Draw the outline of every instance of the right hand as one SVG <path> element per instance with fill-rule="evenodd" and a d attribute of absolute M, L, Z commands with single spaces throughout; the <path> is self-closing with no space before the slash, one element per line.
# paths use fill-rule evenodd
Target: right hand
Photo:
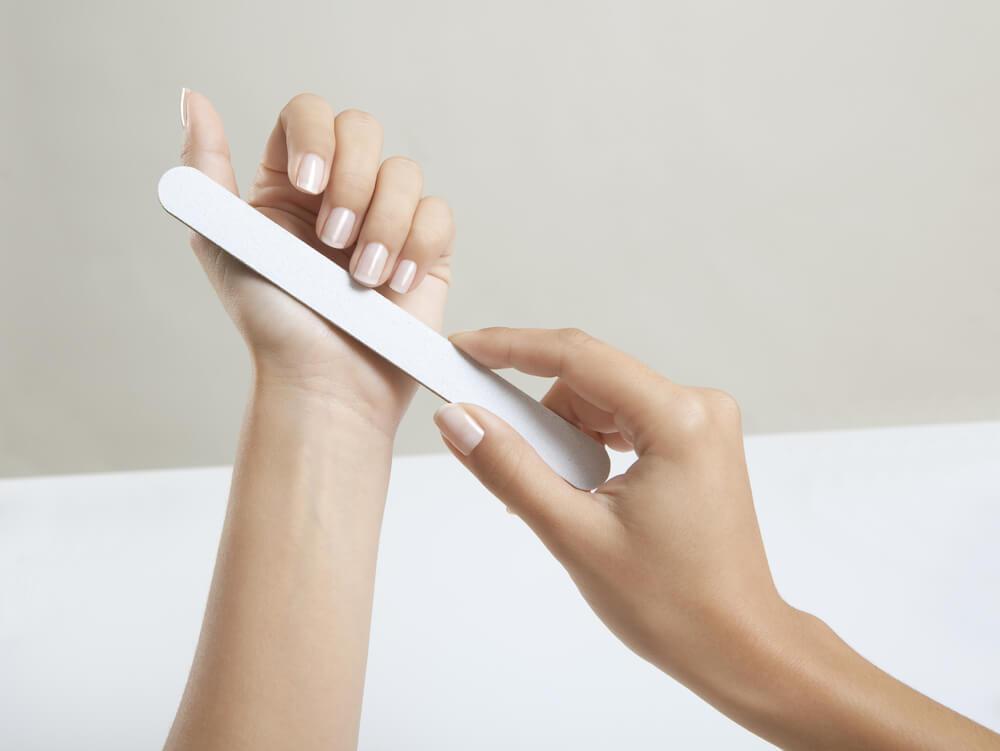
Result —
<path fill-rule="evenodd" d="M 529 374 L 559 377 L 543 401 L 551 409 L 610 447 L 635 450 L 639 459 L 626 471 L 590 493 L 573 488 L 553 472 L 517 433 L 498 417 L 475 405 L 445 405 L 434 417 L 454 455 L 514 512 L 522 517 L 566 568 L 595 612 L 636 653 L 676 678 L 749 730 L 785 749 L 1000 749 L 1000 737 L 885 674 L 851 649 L 822 620 L 785 604 L 774 586 L 757 523 L 744 456 L 739 408 L 723 391 L 678 386 L 619 351 L 579 331 L 492 328 L 452 336 L 452 343 L 489 368 L 513 367 Z"/>
<path fill-rule="evenodd" d="M 580 331 L 492 328 L 451 336 L 453 344 L 490 369 L 512 367 L 528 374 L 559 377 L 542 403 L 613 449 L 635 449 L 639 459 L 626 471 L 590 493 L 573 488 L 551 470 L 521 437 L 497 416 L 475 405 L 446 405 L 434 417 L 454 455 L 513 512 L 521 516 L 563 564 L 596 614 L 635 652 L 691 685 L 730 660 L 739 661 L 747 638 L 756 639 L 792 610 L 778 596 L 770 573 L 756 519 L 744 456 L 740 414 L 736 401 L 721 391 L 676 385 L 630 357 Z"/>

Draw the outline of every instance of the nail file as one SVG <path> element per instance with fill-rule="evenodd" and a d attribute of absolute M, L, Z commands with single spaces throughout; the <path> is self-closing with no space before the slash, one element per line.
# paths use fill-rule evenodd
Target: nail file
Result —
<path fill-rule="evenodd" d="M 480 405 L 505 420 L 533 446 L 544 461 L 571 484 L 587 491 L 601 484 L 608 476 L 610 465 L 605 447 L 495 373 L 475 363 L 442 336 L 374 290 L 358 285 L 342 268 L 193 167 L 178 167 L 168 170 L 159 181 L 158 192 L 161 205 L 170 214 L 212 242 L 448 402 L 462 402 Z"/>

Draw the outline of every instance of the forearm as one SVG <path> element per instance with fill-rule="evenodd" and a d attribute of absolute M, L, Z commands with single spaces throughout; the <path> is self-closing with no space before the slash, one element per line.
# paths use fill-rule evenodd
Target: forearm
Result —
<path fill-rule="evenodd" d="M 174 751 L 225 748 L 259 749 L 296 748 L 350 749 L 355 747 L 366 660 L 376 554 L 391 457 L 391 438 L 371 427 L 358 413 L 325 397 L 289 384 L 257 382 L 247 411 L 232 482 L 231 495 L 201 637 L 185 695 L 166 747 Z"/>
<path fill-rule="evenodd" d="M 901 683 L 860 656 L 819 619 L 786 606 L 783 613 L 761 627 L 735 626 L 728 629 L 726 645 L 717 653 L 714 671 L 701 671 L 708 678 L 694 681 L 692 687 L 742 725 L 785 749 L 906 749 L 910 751 L 943 751 L 955 748 L 1000 750 L 1000 736 Z"/>

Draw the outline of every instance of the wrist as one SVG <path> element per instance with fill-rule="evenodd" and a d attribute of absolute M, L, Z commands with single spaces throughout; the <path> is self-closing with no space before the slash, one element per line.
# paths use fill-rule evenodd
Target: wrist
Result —
<path fill-rule="evenodd" d="M 733 613 L 716 628 L 710 628 L 712 644 L 698 667 L 684 681 L 701 696 L 744 727 L 784 748 L 810 747 L 800 745 L 804 728 L 821 716 L 826 694 L 835 678 L 830 669 L 836 662 L 830 660 L 832 631 L 821 620 L 810 614 L 790 606 L 775 593 L 775 600 L 749 614 Z"/>
<path fill-rule="evenodd" d="M 771 701 L 769 681 L 762 680 L 762 676 L 777 676 L 787 643 L 786 634 L 794 628 L 798 613 L 781 599 L 775 591 L 773 597 L 753 598 L 742 603 L 729 597 L 713 597 L 710 601 L 690 604 L 679 619 L 659 631 L 653 654 L 647 657 L 662 670 L 730 716 L 740 716 L 741 725 L 748 714 L 767 712 Z"/>
<path fill-rule="evenodd" d="M 255 373 L 249 403 L 248 420 L 258 424 L 263 418 L 273 431 L 278 429 L 288 443 L 302 447 L 313 461 L 336 463 L 349 458 L 388 465 L 392 459 L 395 426 L 380 422 L 378 418 L 366 405 L 335 391 L 331 392 L 312 382 L 289 378 L 262 377 Z"/>
<path fill-rule="evenodd" d="M 386 393 L 381 399 L 367 392 L 374 389 L 362 389 L 352 379 L 332 376 L 324 372 L 312 372 L 307 369 L 278 367 L 255 359 L 253 371 L 253 390 L 256 399 L 262 396 L 285 400 L 299 408 L 301 414 L 311 413 L 328 416 L 327 426 L 332 429 L 344 429 L 380 436 L 392 444 L 407 403 L 397 405 L 391 394 Z"/>
<path fill-rule="evenodd" d="M 261 497 L 283 506 L 299 503 L 312 509 L 310 513 L 326 527 L 360 524 L 367 531 L 380 516 L 392 462 L 393 436 L 375 425 L 354 407 L 291 381 L 255 378 L 241 433 L 240 446 L 234 469 L 234 498 L 256 498 L 254 504 L 262 504 Z M 336 513 L 338 521 L 327 518 L 330 512 Z"/>

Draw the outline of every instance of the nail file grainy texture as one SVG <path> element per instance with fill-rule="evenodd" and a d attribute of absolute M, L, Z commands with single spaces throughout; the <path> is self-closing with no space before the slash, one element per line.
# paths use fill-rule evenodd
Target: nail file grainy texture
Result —
<path fill-rule="evenodd" d="M 533 446 L 544 461 L 577 488 L 592 489 L 605 481 L 609 471 L 609 458 L 604 447 L 495 373 L 471 361 L 442 336 L 378 293 L 355 283 L 347 272 L 199 171 L 190 167 L 176 167 L 165 172 L 158 185 L 159 200 L 167 212 L 211 241 L 447 401 L 481 405 L 506 421 Z"/>

